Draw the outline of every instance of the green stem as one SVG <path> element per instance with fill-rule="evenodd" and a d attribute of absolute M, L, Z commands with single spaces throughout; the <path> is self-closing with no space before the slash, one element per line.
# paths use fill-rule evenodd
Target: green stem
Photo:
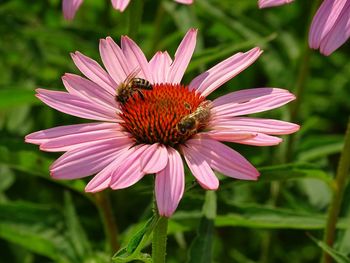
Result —
<path fill-rule="evenodd" d="M 331 203 L 328 210 L 328 214 L 326 227 L 324 235 L 324 242 L 332 247 L 335 239 L 335 235 L 337 219 L 340 212 L 341 205 L 349 173 L 350 167 L 350 117 L 349 119 L 343 148 L 338 165 L 337 173 L 334 182 L 334 189 Z M 324 252 L 322 257 L 321 262 L 326 263 L 332 262 L 330 255 Z"/>
<path fill-rule="evenodd" d="M 165 263 L 166 253 L 167 236 L 168 218 L 160 216 L 158 212 L 157 205 L 155 197 L 155 192 L 154 195 L 154 209 L 153 207 L 154 215 L 157 219 L 157 223 L 153 230 L 152 251 L 152 255 L 153 263 Z"/>
<path fill-rule="evenodd" d="M 152 253 L 153 263 L 165 263 L 166 253 L 167 233 L 168 222 L 168 218 L 164 217 L 160 217 L 156 226 L 153 232 L 152 251 Z"/>
<path fill-rule="evenodd" d="M 144 1 L 142 0 L 134 0 L 130 3 L 129 10 L 128 29 L 128 36 L 134 40 L 136 40 L 138 34 L 140 23 L 141 25 L 143 11 Z"/>
<path fill-rule="evenodd" d="M 95 200 L 96 205 L 98 209 L 104 225 L 104 230 L 109 243 L 109 247 L 112 252 L 114 252 L 118 250 L 120 246 L 118 242 L 118 230 L 113 213 L 113 212 L 110 200 L 108 194 L 105 192 L 102 192 L 94 194 Z"/>

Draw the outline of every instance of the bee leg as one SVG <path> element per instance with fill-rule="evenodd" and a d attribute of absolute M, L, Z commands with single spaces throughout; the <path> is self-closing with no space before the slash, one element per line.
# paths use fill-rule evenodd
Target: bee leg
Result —
<path fill-rule="evenodd" d="M 138 93 L 142 100 L 146 99 L 144 97 L 144 95 L 141 90 L 137 90 Z"/>

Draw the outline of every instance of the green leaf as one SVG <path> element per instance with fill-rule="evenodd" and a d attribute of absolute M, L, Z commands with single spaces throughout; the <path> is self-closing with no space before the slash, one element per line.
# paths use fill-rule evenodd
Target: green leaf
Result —
<path fill-rule="evenodd" d="M 10 89 L 0 89 L 0 109 L 3 109 L 13 107 L 17 107 L 21 105 L 27 105 L 40 104 L 40 100 L 38 100 L 35 96 L 35 92 L 34 90 L 30 90 L 15 88 L 14 87 Z"/>
<path fill-rule="evenodd" d="M 206 191 L 206 196 L 205 201 L 203 207 L 203 215 L 200 221 L 197 231 L 197 235 L 193 241 L 190 248 L 189 254 L 189 258 L 188 263 L 208 263 L 212 262 L 212 248 L 214 228 L 214 221 L 216 214 L 216 193 L 213 191 Z"/>
<path fill-rule="evenodd" d="M 66 235 L 66 230 L 64 226 L 64 219 L 58 210 L 52 208 L 52 207 L 28 203 L 26 202 L 11 202 L 13 203 L 0 204 L 0 237 L 14 243 L 22 246 L 31 251 L 47 257 L 58 262 L 79 262 L 79 258 L 72 247 L 69 239 Z"/>
<path fill-rule="evenodd" d="M 309 236 L 322 250 L 326 252 L 338 263 L 350 263 L 350 258 L 349 258 L 345 255 L 342 254 L 329 246 L 324 242 L 313 237 L 314 236 L 309 235 Z"/>
<path fill-rule="evenodd" d="M 46 158 L 41 154 L 33 151 L 23 150 L 17 150 L 15 142 L 11 147 L 0 146 L 0 164 L 4 164 L 10 168 L 25 172 L 31 175 L 37 176 L 58 184 L 59 184 L 83 194 L 90 199 L 89 195 L 84 194 L 85 182 L 82 180 L 67 181 L 61 180 L 54 180 L 50 178 L 49 171 L 49 167 L 54 160 Z M 29 148 L 31 146 L 23 145 L 23 142 L 19 147 L 25 148 Z"/>
<path fill-rule="evenodd" d="M 152 216 L 141 229 L 134 234 L 129 242 L 127 246 L 119 250 L 112 258 L 113 262 L 117 263 L 130 262 L 135 260 L 139 260 L 145 262 L 151 262 L 151 257 L 147 254 L 141 252 L 141 251 L 147 242 L 155 227 L 159 219 L 158 217 Z"/>
<path fill-rule="evenodd" d="M 69 192 L 66 191 L 64 195 L 65 207 L 64 213 L 65 219 L 67 223 L 68 232 L 69 236 L 72 241 L 73 248 L 74 248 L 78 256 L 82 259 L 91 257 L 92 250 L 86 234 L 80 223 L 73 204 L 72 198 Z"/>
<path fill-rule="evenodd" d="M 230 213 L 226 215 L 218 215 L 215 221 L 215 225 L 219 227 L 230 226 L 237 226 L 253 228 L 284 229 L 323 229 L 326 224 L 326 218 L 323 214 L 309 213 L 302 213 L 298 211 L 286 209 L 269 207 L 264 207 L 256 205 L 251 205 L 247 206 L 237 206 L 236 209 L 239 210 L 235 213 Z M 340 218 L 336 227 L 339 229 L 344 229 L 348 227 L 348 223 L 346 219 Z"/>

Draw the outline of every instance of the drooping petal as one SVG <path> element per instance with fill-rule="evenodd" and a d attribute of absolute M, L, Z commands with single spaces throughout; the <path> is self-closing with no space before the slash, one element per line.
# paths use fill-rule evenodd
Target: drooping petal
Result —
<path fill-rule="evenodd" d="M 42 89 L 36 89 L 37 93 L 36 96 L 43 102 L 53 108 L 59 111 L 75 116 L 88 119 L 106 121 L 117 122 L 119 117 L 114 111 L 101 105 L 94 104 L 88 101 L 84 100 L 80 97 L 76 95 L 65 92 L 58 91 L 54 91 Z"/>
<path fill-rule="evenodd" d="M 257 60 L 258 57 L 262 54 L 262 50 L 260 48 L 256 47 L 244 53 L 238 53 L 221 62 L 215 66 L 201 74 L 192 80 L 189 85 L 190 89 L 194 89 L 198 92 L 205 97 L 222 85 L 237 75 L 248 67 Z"/>
<path fill-rule="evenodd" d="M 230 141 L 236 143 L 248 145 L 257 146 L 272 146 L 280 144 L 283 140 L 281 138 L 274 136 L 268 135 L 261 133 L 256 133 L 258 134 L 254 137 L 249 139 L 245 139 L 238 141 Z M 229 139 L 228 142 L 230 142 Z"/>
<path fill-rule="evenodd" d="M 213 169 L 218 171 L 222 173 L 227 176 L 239 179 L 248 180 L 257 180 L 259 173 L 254 166 L 253 166 L 242 156 L 240 154 L 229 147 L 215 140 L 207 139 L 191 139 L 186 142 L 187 146 L 195 151 L 197 155 L 204 159 Z"/>
<path fill-rule="evenodd" d="M 145 172 L 141 170 L 140 159 L 145 151 L 152 146 L 148 145 L 137 146 L 133 147 L 134 149 L 124 161 L 112 174 L 111 183 L 110 181 L 110 186 L 113 190 L 126 188 L 134 184 L 140 180 L 145 174 Z"/>
<path fill-rule="evenodd" d="M 219 186 L 219 181 L 207 162 L 198 155 L 192 149 L 182 145 L 181 149 L 183 152 L 186 162 L 192 173 L 197 180 L 200 185 L 205 189 L 210 190 L 217 190 Z"/>
<path fill-rule="evenodd" d="M 114 160 L 118 154 L 119 151 L 125 148 L 129 148 L 131 146 L 130 141 L 120 140 L 117 138 L 112 138 L 98 141 L 87 144 L 82 147 L 77 148 L 67 152 L 55 161 L 50 168 L 51 176 L 57 179 L 75 179 L 85 177 L 93 174 L 100 171 Z"/>
<path fill-rule="evenodd" d="M 157 173 L 155 183 L 155 192 L 157 205 L 159 212 L 161 216 L 169 217 L 173 214 L 177 207 L 183 195 L 184 191 L 185 182 L 184 175 L 184 169 L 180 154 L 172 147 L 167 148 L 169 157 L 167 165 L 163 170 Z"/>
<path fill-rule="evenodd" d="M 224 141 L 228 142 L 229 141 L 233 142 L 245 140 L 253 138 L 258 135 L 257 134 L 256 132 L 246 131 L 240 131 L 223 129 L 221 130 L 213 130 L 206 132 L 202 132 L 196 135 L 196 138 L 207 139 L 214 139 L 220 141 Z"/>
<path fill-rule="evenodd" d="M 314 49 L 318 49 L 320 47 L 321 43 L 326 36 L 332 29 L 338 18 L 341 12 L 344 8 L 344 6 L 347 0 L 324 0 L 313 19 L 310 29 L 309 36 L 309 46 Z"/>
<path fill-rule="evenodd" d="M 106 39 L 101 39 L 99 47 L 100 54 L 104 65 L 110 75 L 113 79 L 118 84 L 122 82 L 126 79 L 128 74 L 133 70 L 129 67 L 128 62 L 123 52 L 119 46 L 115 43 L 111 37 L 107 37 Z"/>
<path fill-rule="evenodd" d="M 258 2 L 259 8 L 264 8 L 278 6 L 290 3 L 294 1 L 295 0 L 259 0 Z"/>
<path fill-rule="evenodd" d="M 126 8 L 128 5 L 130 1 L 131 0 L 112 0 L 112 4 L 115 9 L 120 11 L 123 12 Z"/>
<path fill-rule="evenodd" d="M 112 94 L 115 93 L 115 88 L 116 90 L 117 85 L 115 82 L 107 73 L 97 62 L 90 58 L 84 55 L 77 51 L 78 52 L 72 53 L 71 52 L 71 56 L 75 64 L 80 71 L 88 78 L 95 83 L 103 88 L 108 92 Z"/>
<path fill-rule="evenodd" d="M 168 77 L 168 82 L 171 83 L 180 83 L 186 70 L 189 63 L 193 54 L 196 44 L 197 29 L 190 29 L 186 34 L 182 41 L 181 42 L 175 54 L 175 57 L 170 69 Z"/>
<path fill-rule="evenodd" d="M 140 48 L 133 40 L 126 36 L 122 36 L 121 41 L 121 48 L 129 65 L 129 69 L 130 68 L 130 66 L 132 71 L 136 69 L 140 68 L 141 72 L 140 70 L 139 76 L 151 82 L 152 83 L 154 83 L 152 74 L 151 73 L 148 62 L 144 54 Z"/>
<path fill-rule="evenodd" d="M 267 135 L 262 133 L 245 131 L 238 132 L 234 130 L 227 130 L 216 130 L 203 133 L 199 134 L 197 138 L 212 139 L 219 141 L 230 142 L 249 145 L 260 146 L 270 146 L 277 145 L 282 142 L 282 139 L 278 137 Z M 237 133 L 241 135 L 242 136 L 238 136 Z M 246 136 L 244 137 L 244 133 Z M 246 135 L 250 134 L 250 136 Z"/>
<path fill-rule="evenodd" d="M 64 18 L 68 20 L 72 20 L 74 17 L 76 13 L 76 12 L 79 8 L 83 1 L 84 0 L 63 0 L 62 3 L 62 7 Z"/>
<path fill-rule="evenodd" d="M 149 63 L 153 78 L 154 83 L 167 83 L 168 81 L 168 75 L 172 61 L 172 60 L 168 53 L 164 52 L 158 51 L 152 58 Z"/>
<path fill-rule="evenodd" d="M 77 75 L 73 74 L 66 73 L 62 78 L 63 83 L 68 92 L 78 96 L 85 100 L 90 101 L 95 104 L 102 105 L 110 110 L 115 111 L 118 106 L 115 100 L 115 91 L 113 94 L 109 93 L 93 82 Z"/>
<path fill-rule="evenodd" d="M 350 1 L 347 1 L 345 6 L 344 7 L 337 20 L 333 27 L 321 42 L 320 48 L 320 52 L 325 55 L 327 56 L 331 54 L 348 40 L 350 36 Z"/>
<path fill-rule="evenodd" d="M 44 151 L 67 151 L 81 146 L 82 144 L 105 139 L 124 136 L 125 140 L 130 140 L 120 129 L 120 125 L 115 123 L 88 123 L 86 124 L 82 124 L 63 126 L 53 128 L 32 133 L 26 136 L 25 139 L 26 142 L 40 145 L 40 149 Z"/>
<path fill-rule="evenodd" d="M 233 92 L 215 99 L 212 104 L 212 117 L 213 121 L 216 120 L 236 116 L 260 112 L 265 111 L 279 107 L 295 99 L 295 96 L 286 90 L 273 88 L 258 88 L 252 89 L 244 90 Z"/>
<path fill-rule="evenodd" d="M 87 192 L 98 192 L 103 190 L 109 187 L 112 177 L 113 172 L 118 169 L 119 166 L 128 158 L 130 154 L 132 154 L 135 149 L 133 147 L 131 148 L 125 148 L 119 151 L 114 160 L 107 166 L 101 171 L 97 174 L 94 177 L 87 185 L 85 188 L 86 193 Z"/>
<path fill-rule="evenodd" d="M 296 124 L 288 122 L 277 120 L 246 117 L 237 117 L 230 119 L 218 119 L 210 124 L 212 129 L 219 130 L 243 131 L 247 131 L 263 133 L 274 135 L 278 135 L 289 134 L 293 133 L 299 130 L 300 126 Z"/>
<path fill-rule="evenodd" d="M 176 0 L 174 1 L 182 4 L 184 4 L 189 5 L 193 3 L 193 0 Z"/>
<path fill-rule="evenodd" d="M 159 172 L 159 171 L 164 169 L 168 161 L 168 153 L 166 148 L 163 144 L 156 143 L 147 148 L 142 155 L 140 160 L 141 170 L 145 173 L 150 174 Z"/>

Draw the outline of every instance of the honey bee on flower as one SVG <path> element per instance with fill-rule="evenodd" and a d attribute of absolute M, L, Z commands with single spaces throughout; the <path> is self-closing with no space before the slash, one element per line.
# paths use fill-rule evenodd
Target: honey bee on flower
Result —
<path fill-rule="evenodd" d="M 144 79 L 140 78 L 136 78 L 136 76 L 140 70 L 141 69 L 136 69 L 130 73 L 126 78 L 124 81 L 120 82 L 116 90 L 116 100 L 122 104 L 125 104 L 131 97 L 132 99 L 135 93 L 137 93 L 141 98 L 145 98 L 144 97 L 142 90 L 150 90 L 153 88 L 150 82 Z"/>

